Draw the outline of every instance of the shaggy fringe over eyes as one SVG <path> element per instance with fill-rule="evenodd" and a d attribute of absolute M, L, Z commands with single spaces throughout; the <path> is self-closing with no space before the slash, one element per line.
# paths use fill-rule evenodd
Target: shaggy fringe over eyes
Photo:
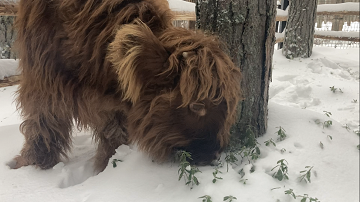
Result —
<path fill-rule="evenodd" d="M 228 117 L 226 123 L 225 131 L 229 130 L 230 126 L 234 123 L 235 118 L 236 107 L 241 98 L 240 84 L 241 76 L 239 69 L 233 63 L 229 57 L 225 54 L 224 49 L 225 45 L 213 36 L 207 36 L 201 32 L 194 33 L 185 29 L 177 28 L 173 28 L 165 31 L 159 39 L 166 49 L 175 49 L 169 57 L 169 67 L 167 71 L 172 71 L 175 69 L 181 73 L 180 84 L 180 92 L 182 96 L 182 107 L 188 106 L 192 102 L 200 102 L 206 99 L 210 100 L 213 104 L 217 105 L 224 100 L 227 105 Z M 182 55 L 186 51 L 186 58 Z"/>
<path fill-rule="evenodd" d="M 121 87 L 124 94 L 123 99 L 125 100 L 129 100 L 134 103 L 140 98 L 141 91 L 144 86 L 144 81 L 149 81 L 143 77 L 154 76 L 160 73 L 168 56 L 168 54 L 159 41 L 147 25 L 137 19 L 134 23 L 122 26 L 117 32 L 114 41 L 109 45 L 108 60 L 112 63 L 116 70 Z"/>

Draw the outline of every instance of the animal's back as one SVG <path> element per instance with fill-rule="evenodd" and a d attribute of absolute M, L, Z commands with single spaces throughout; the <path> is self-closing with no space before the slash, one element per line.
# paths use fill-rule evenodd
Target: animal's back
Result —
<path fill-rule="evenodd" d="M 105 1 L 91 0 L 55 0 L 51 1 L 45 0 L 20 0 L 17 22 L 18 37 L 17 42 L 21 58 L 20 65 L 23 76 L 18 93 L 19 95 L 17 100 L 20 108 L 25 104 L 30 105 L 37 105 L 40 99 L 45 111 L 49 111 L 51 107 L 62 106 L 69 109 L 75 118 L 79 119 L 87 126 L 91 121 L 97 108 L 102 108 L 106 99 L 109 111 L 112 107 L 120 107 L 118 103 L 121 99 L 121 93 L 118 87 L 117 75 L 111 63 L 106 59 L 107 47 L 113 40 L 117 30 L 124 24 L 131 23 L 134 19 L 139 18 L 150 27 L 155 35 L 171 25 L 171 14 L 166 0 L 109 0 Z"/>
<path fill-rule="evenodd" d="M 171 15 L 166 0 L 109 0 L 105 1 L 89 0 L 57 0 L 51 1 L 37 0 L 31 1 L 25 0 L 20 2 L 20 6 L 19 15 L 17 20 L 18 36 L 18 44 L 20 48 L 21 67 L 23 68 L 25 77 L 34 77 L 34 80 L 44 81 L 47 77 L 54 78 L 60 74 L 67 78 L 67 80 L 75 79 L 77 83 L 82 83 L 96 87 L 106 91 L 108 86 L 114 82 L 114 70 L 106 59 L 107 45 L 112 42 L 116 30 L 122 25 L 132 22 L 135 18 L 139 18 L 151 28 L 155 35 L 171 25 Z M 47 86 L 52 84 L 46 83 Z"/>

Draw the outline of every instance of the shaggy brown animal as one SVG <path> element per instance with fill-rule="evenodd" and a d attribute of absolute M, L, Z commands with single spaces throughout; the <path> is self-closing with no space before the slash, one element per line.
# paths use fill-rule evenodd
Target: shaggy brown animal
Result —
<path fill-rule="evenodd" d="M 78 128 L 91 128 L 94 132 L 94 138 L 98 143 L 97 153 L 95 157 L 95 171 L 100 172 L 107 166 L 109 158 L 115 153 L 115 149 L 122 144 L 134 143 L 158 162 L 166 161 L 176 150 L 186 150 L 191 152 L 195 163 L 207 164 L 216 158 L 217 154 L 226 146 L 229 140 L 229 128 L 234 123 L 236 106 L 240 98 L 240 73 L 222 49 L 222 45 L 216 38 L 184 29 L 174 28 L 171 23 L 172 16 L 166 0 L 21 0 L 16 25 L 18 32 L 17 39 L 23 78 L 19 86 L 17 102 L 24 120 L 20 128 L 25 137 L 25 143 L 20 155 L 14 159 L 12 169 L 28 165 L 35 165 L 43 169 L 50 168 L 59 162 L 61 157 L 65 157 L 71 146 L 71 133 L 74 119 Z"/>

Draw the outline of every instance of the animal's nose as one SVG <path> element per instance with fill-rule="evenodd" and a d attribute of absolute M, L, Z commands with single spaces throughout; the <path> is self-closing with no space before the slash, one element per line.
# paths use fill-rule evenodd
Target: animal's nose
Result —
<path fill-rule="evenodd" d="M 215 156 L 214 154 L 215 158 L 214 159 L 210 164 L 211 166 L 215 166 L 219 165 L 220 162 L 219 161 L 221 154 L 220 152 L 215 152 Z"/>
<path fill-rule="evenodd" d="M 208 165 L 215 166 L 219 164 L 219 161 L 218 161 L 221 155 L 221 153 L 219 152 L 215 152 L 211 155 L 212 154 L 209 154 L 209 158 L 207 160 L 197 161 L 195 160 L 193 163 L 198 166 L 204 166 Z"/>

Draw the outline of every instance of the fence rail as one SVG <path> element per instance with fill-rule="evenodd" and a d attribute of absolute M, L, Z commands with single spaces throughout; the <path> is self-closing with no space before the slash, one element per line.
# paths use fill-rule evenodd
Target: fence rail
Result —
<path fill-rule="evenodd" d="M 13 1 L 0 1 L 0 16 L 16 16 L 18 9 L 17 4 Z M 359 11 L 345 11 L 347 10 L 341 11 L 337 10 L 333 11 L 323 11 L 323 9 L 320 9 L 317 13 L 318 16 L 357 16 L 358 19 L 359 17 Z M 173 20 L 182 21 L 194 21 L 196 20 L 196 16 L 194 12 L 176 11 L 174 11 L 175 19 Z M 315 33 L 314 37 L 316 38 L 336 40 L 349 41 L 358 42 L 360 41 L 359 36 L 355 37 L 337 36 L 332 35 L 330 36 Z M 287 21 L 288 16 L 287 15 L 287 11 L 284 11 L 280 9 L 278 9 L 278 14 L 276 17 L 276 21 Z M 283 42 L 284 38 L 283 39 L 283 34 L 277 34 L 276 43 L 281 42 Z M 320 7 L 324 5 L 319 5 Z M 328 5 L 330 4 L 325 4 Z"/>

